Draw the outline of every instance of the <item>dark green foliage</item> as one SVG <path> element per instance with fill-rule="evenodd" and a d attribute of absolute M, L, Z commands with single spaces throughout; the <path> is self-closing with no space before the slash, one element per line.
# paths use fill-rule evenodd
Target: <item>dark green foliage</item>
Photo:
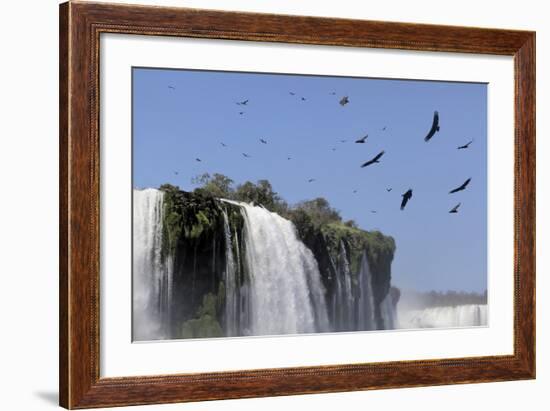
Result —
<path fill-rule="evenodd" d="M 197 317 L 182 323 L 180 338 L 202 338 L 223 337 L 223 331 L 217 319 L 217 296 L 209 293 L 204 295 L 202 304 L 197 311 Z"/>

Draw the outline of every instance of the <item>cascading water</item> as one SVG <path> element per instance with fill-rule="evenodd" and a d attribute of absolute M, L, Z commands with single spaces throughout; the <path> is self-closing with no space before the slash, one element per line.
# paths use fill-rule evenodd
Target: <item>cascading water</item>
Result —
<path fill-rule="evenodd" d="M 169 335 L 171 301 L 172 297 L 172 266 L 170 256 L 163 262 L 162 244 L 163 192 L 155 189 L 147 189 L 143 190 L 134 190 L 133 215 L 134 225 L 133 232 L 133 340 L 147 340 L 163 338 Z"/>
<path fill-rule="evenodd" d="M 225 331 L 227 336 L 234 336 L 238 335 L 239 329 L 239 297 L 238 293 L 239 289 L 237 274 L 237 268 L 234 257 L 232 245 L 232 239 L 228 216 L 225 208 L 223 211 L 225 240 L 226 244 L 226 250 L 225 254 L 226 258 L 226 263 L 224 280 L 225 284 Z"/>
<path fill-rule="evenodd" d="M 372 278 L 369 264 L 366 252 L 364 252 L 361 260 L 361 264 L 358 275 L 359 286 L 358 311 L 358 323 L 356 329 L 361 330 L 375 330 L 374 305 L 374 298 L 372 288 Z M 385 327 L 386 330 L 394 327 Z"/>
<path fill-rule="evenodd" d="M 248 331 L 251 335 L 268 335 L 327 331 L 329 327 L 325 298 L 317 263 L 311 251 L 298 239 L 295 228 L 291 222 L 261 207 L 255 207 L 248 204 L 230 202 L 240 206 L 244 221 L 245 258 L 248 271 L 248 282 L 245 293 L 250 303 L 250 327 Z"/>
<path fill-rule="evenodd" d="M 448 306 L 427 308 L 422 310 L 398 310 L 398 318 L 399 328 L 447 328 L 462 327 L 487 326 L 487 305 L 473 304 L 466 305 Z"/>

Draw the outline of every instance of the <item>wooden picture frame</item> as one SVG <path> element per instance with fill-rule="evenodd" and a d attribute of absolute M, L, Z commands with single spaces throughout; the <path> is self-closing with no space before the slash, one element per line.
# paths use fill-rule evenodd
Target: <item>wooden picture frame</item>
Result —
<path fill-rule="evenodd" d="M 70 2 L 60 5 L 60 340 L 60 405 L 69 409 L 285 395 L 528 379 L 535 378 L 535 32 L 337 19 L 199 10 L 194 9 Z M 513 355 L 450 359 L 405 361 L 363 364 L 323 366 L 118 378 L 100 378 L 99 365 L 99 229 L 99 53 L 101 33 L 123 33 L 127 34 L 277 42 L 445 52 L 476 53 L 513 56 L 515 76 L 515 128 L 514 351 Z"/>

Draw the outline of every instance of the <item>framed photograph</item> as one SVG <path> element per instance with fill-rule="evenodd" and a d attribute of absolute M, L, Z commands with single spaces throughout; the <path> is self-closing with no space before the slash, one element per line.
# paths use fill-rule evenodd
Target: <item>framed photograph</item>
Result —
<path fill-rule="evenodd" d="M 70 409 L 527 379 L 535 378 L 535 32 L 198 10 L 194 9 L 69 2 L 60 7 L 60 405 Z"/>

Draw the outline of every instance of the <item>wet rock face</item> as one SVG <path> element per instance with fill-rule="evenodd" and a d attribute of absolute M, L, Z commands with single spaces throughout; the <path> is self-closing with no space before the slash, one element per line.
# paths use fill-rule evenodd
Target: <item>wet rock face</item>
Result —
<path fill-rule="evenodd" d="M 351 299 L 358 299 L 359 275 L 362 257 L 366 253 L 371 273 L 372 291 L 374 302 L 374 319 L 376 329 L 384 329 L 385 327 L 380 308 L 381 303 L 389 293 L 391 285 L 391 265 L 396 248 L 393 238 L 386 236 L 379 232 L 369 232 L 339 224 L 330 224 L 320 227 L 308 226 L 304 227 L 303 218 L 297 227 L 302 240 L 312 251 L 318 263 L 320 273 L 326 290 L 327 306 L 333 307 L 338 292 L 337 287 L 337 276 L 342 275 L 342 249 L 344 250 L 345 256 L 351 272 Z M 339 320 L 333 317 L 337 317 L 340 307 L 335 307 L 332 314 L 329 309 L 332 324 L 336 324 Z M 344 327 L 340 327 L 343 332 L 351 329 Z M 359 306 L 351 309 L 360 310 Z"/>
<path fill-rule="evenodd" d="M 223 320 L 222 304 L 225 297 L 223 281 L 226 263 L 226 239 L 224 233 L 224 220 L 222 206 L 214 198 L 181 191 L 170 187 L 160 187 L 165 191 L 164 210 L 164 237 L 163 252 L 165 260 L 173 265 L 172 295 L 176 297 L 172 299 L 171 316 L 171 330 L 172 338 L 178 338 L 193 326 L 194 334 L 201 334 L 197 326 L 205 323 L 209 330 L 216 329 Z M 229 204 L 222 204 L 228 213 L 231 229 L 240 234 L 243 226 L 238 208 Z M 204 311 L 205 296 L 213 296 L 218 304 L 214 308 Z"/>
<path fill-rule="evenodd" d="M 240 206 L 223 202 L 200 192 L 188 193 L 171 186 L 163 186 L 164 195 L 163 238 L 162 252 L 164 260 L 173 267 L 172 292 L 173 297 L 170 309 L 171 338 L 189 338 L 205 336 L 221 336 L 226 327 L 225 306 L 227 286 L 224 282 L 227 263 L 227 249 L 233 250 L 233 262 L 236 266 L 236 290 L 239 310 L 246 311 L 244 304 L 245 296 L 240 295 L 242 285 L 248 282 L 246 260 L 238 256 L 245 256 L 244 223 Z M 342 282 L 337 280 L 345 270 L 349 287 L 347 296 L 350 306 L 345 309 L 355 323 L 360 316 L 359 297 L 361 264 L 365 253 L 370 269 L 370 279 L 372 291 L 374 329 L 385 329 L 380 306 L 390 291 L 391 283 L 391 265 L 395 250 L 395 243 L 393 239 L 378 232 L 369 232 L 335 222 L 316 227 L 306 216 L 300 216 L 300 221 L 294 221 L 299 238 L 312 252 L 318 265 L 325 296 L 329 319 L 334 331 L 350 331 L 356 328 L 352 325 L 338 325 L 342 312 Z M 227 244 L 225 217 L 228 222 L 232 240 Z M 246 329 L 247 324 L 238 324 L 239 329 Z M 391 295 L 395 307 L 395 295 Z"/>

